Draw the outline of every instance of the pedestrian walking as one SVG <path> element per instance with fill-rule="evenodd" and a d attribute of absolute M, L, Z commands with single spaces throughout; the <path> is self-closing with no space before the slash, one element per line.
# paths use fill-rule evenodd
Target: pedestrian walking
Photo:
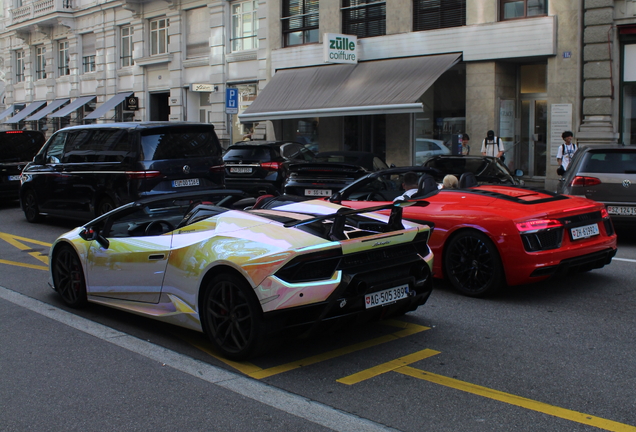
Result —
<path fill-rule="evenodd" d="M 503 160 L 502 156 L 503 156 L 505 148 L 501 139 L 495 135 L 494 131 L 488 130 L 486 138 L 482 141 L 481 150 L 481 154 L 484 156 L 489 156 L 498 158 Z"/>
<path fill-rule="evenodd" d="M 572 142 L 573 140 L 573 133 L 570 131 L 566 131 L 562 133 L 563 144 L 558 149 L 556 158 L 558 166 L 557 170 L 557 174 L 561 176 L 565 174 L 574 154 L 578 148 L 576 144 Z"/>

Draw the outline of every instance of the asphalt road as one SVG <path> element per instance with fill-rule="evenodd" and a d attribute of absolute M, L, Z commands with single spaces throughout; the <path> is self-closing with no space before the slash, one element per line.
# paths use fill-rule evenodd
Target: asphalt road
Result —
<path fill-rule="evenodd" d="M 613 263 L 602 269 L 508 290 L 493 299 L 479 300 L 461 296 L 440 282 L 427 304 L 397 320 L 285 343 L 253 362 L 231 363 L 216 357 L 203 335 L 94 305 L 79 311 L 66 308 L 47 285 L 46 256 L 50 242 L 76 223 L 52 219 L 37 225 L 27 223 L 16 204 L 0 205 L 0 310 L 0 431 L 44 430 L 270 430 L 315 431 L 326 430 L 479 431 L 636 431 L 636 283 L 636 235 L 627 229 L 619 230 L 619 251 Z"/>

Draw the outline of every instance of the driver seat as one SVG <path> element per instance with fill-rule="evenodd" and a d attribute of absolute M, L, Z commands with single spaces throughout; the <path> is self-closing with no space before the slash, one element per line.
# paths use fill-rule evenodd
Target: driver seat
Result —
<path fill-rule="evenodd" d="M 479 185 L 476 176 L 471 172 L 466 172 L 461 175 L 459 182 L 459 189 L 463 189 Z"/>
<path fill-rule="evenodd" d="M 427 198 L 438 193 L 439 191 L 437 183 L 433 177 L 429 174 L 423 173 L 418 182 L 418 191 L 410 199 L 420 199 Z"/>

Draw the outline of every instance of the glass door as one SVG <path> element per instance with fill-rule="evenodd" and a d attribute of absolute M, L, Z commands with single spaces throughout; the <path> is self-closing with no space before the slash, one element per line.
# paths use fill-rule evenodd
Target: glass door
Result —
<path fill-rule="evenodd" d="M 547 143 L 546 139 L 547 125 L 547 101 L 540 99 L 523 99 L 521 102 L 521 133 L 519 147 L 519 151 L 515 152 L 515 169 L 519 169 L 523 170 L 525 176 L 534 177 L 546 175 L 547 157 Z"/>

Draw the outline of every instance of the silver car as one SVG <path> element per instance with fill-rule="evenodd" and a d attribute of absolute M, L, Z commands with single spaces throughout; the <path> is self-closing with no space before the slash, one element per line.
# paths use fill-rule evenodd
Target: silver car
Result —
<path fill-rule="evenodd" d="M 560 183 L 557 191 L 565 194 L 582 196 L 604 203 L 608 212 L 615 223 L 634 223 L 636 219 L 636 146 L 587 146 L 579 148 Z"/>

